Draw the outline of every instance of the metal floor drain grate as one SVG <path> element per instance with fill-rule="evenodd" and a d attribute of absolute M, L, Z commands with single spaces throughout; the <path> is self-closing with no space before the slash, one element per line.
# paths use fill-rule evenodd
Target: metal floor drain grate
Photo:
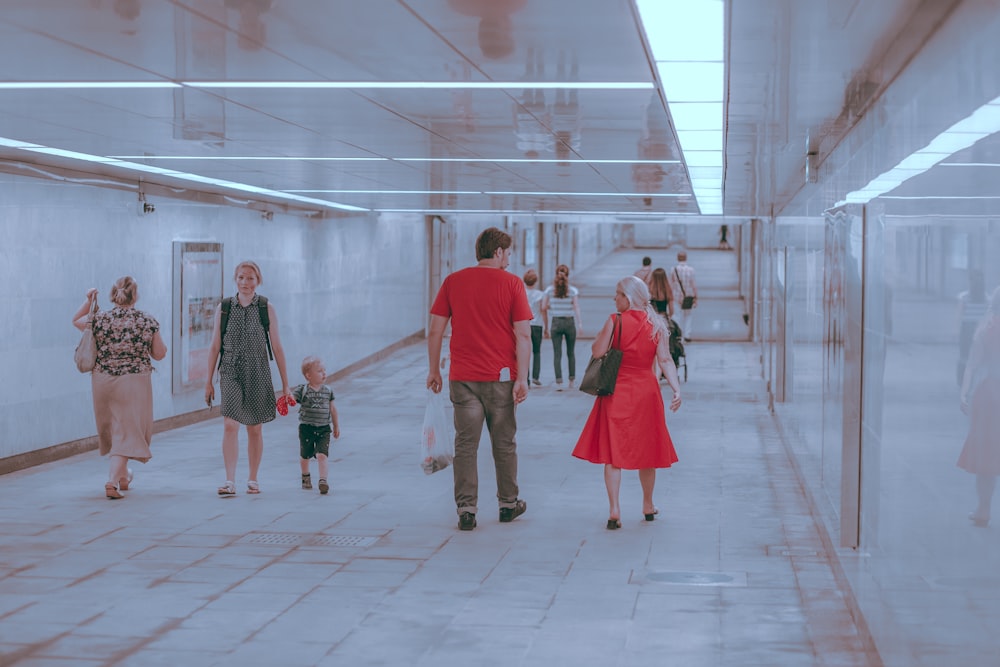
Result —
<path fill-rule="evenodd" d="M 364 547 L 373 545 L 380 538 L 368 536 L 325 535 L 314 536 L 304 544 L 311 546 L 334 546 L 357 547 Z"/>
<path fill-rule="evenodd" d="M 370 546 L 376 543 L 380 538 L 376 536 L 334 535 L 287 533 L 250 533 L 239 540 L 239 544 L 250 544 L 292 546 L 320 546 L 353 547 L 357 548 Z"/>

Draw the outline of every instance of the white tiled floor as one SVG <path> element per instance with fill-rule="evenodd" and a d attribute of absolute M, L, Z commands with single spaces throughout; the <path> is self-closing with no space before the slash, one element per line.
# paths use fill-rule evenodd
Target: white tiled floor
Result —
<path fill-rule="evenodd" d="M 838 666 L 878 664 L 864 652 L 784 449 L 776 437 L 760 386 L 756 346 L 695 342 L 690 349 L 689 401 L 668 421 L 681 461 L 658 476 L 656 496 L 661 513 L 656 522 L 643 522 L 637 475 L 624 473 L 622 530 L 605 530 L 607 507 L 601 469 L 569 456 L 593 400 L 580 392 L 537 388 L 519 410 L 520 486 L 529 511 L 509 525 L 499 524 L 489 501 L 496 491 L 486 443 L 481 450 L 480 526 L 473 532 L 457 531 L 449 470 L 426 477 L 419 468 L 417 447 L 424 401 L 425 350 L 414 345 L 335 384 L 343 435 L 332 447 L 332 492 L 327 496 L 299 489 L 295 417 L 280 418 L 266 427 L 260 496 L 244 495 L 245 455 L 235 499 L 215 497 L 222 472 L 219 420 L 158 434 L 151 463 L 137 466 L 134 485 L 123 501 L 109 502 L 102 495 L 106 461 L 92 453 L 8 475 L 0 483 L 0 663 L 7 665 L 462 665 Z M 316 535 L 378 537 L 367 548 L 308 544 Z M 245 539 L 259 534 L 291 534 L 288 543 L 266 544 Z M 658 581 L 676 572 L 696 573 L 679 585 Z M 700 583 L 716 573 L 732 577 L 720 587 Z"/>

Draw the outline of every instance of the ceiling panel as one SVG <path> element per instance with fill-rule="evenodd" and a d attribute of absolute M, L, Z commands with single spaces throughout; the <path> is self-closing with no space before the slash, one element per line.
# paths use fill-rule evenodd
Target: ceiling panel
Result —
<path fill-rule="evenodd" d="M 698 212 L 667 109 L 631 0 L 301 0 L 288 3 L 241 0 L 77 0 L 8 0 L 0 17 L 0 83 L 73 81 L 156 82 L 181 85 L 171 89 L 0 90 L 0 137 L 98 156 L 133 156 L 133 162 L 290 193 L 324 190 L 307 196 L 374 209 L 452 210 L 585 211 L 692 213 Z M 802 187 L 806 145 L 835 142 L 844 130 L 845 88 L 881 59 L 917 11 L 930 11 L 918 0 L 799 2 L 795 0 L 741 0 L 727 3 L 725 213 L 736 216 L 767 215 L 794 199 Z M 263 82 L 451 82 L 450 88 L 265 89 Z M 66 163 L 66 159 L 5 149 L 6 160 Z M 210 81 L 258 82 L 256 88 L 200 88 L 188 84 Z M 632 83 L 630 90 L 584 88 L 600 82 Z M 503 89 L 470 89 L 466 84 L 504 82 Z M 366 161 L 318 160 L 314 158 L 373 158 Z M 560 90 L 537 88 L 539 83 L 564 85 Z M 85 167 L 105 173 L 120 173 L 109 167 Z"/>

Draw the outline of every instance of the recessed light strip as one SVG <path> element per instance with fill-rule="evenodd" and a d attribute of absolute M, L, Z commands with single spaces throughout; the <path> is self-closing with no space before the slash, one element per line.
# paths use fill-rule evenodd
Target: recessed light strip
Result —
<path fill-rule="evenodd" d="M 587 164 L 680 164 L 680 160 L 607 159 L 565 159 L 497 158 L 426 157 L 385 157 L 365 156 L 343 157 L 289 156 L 208 156 L 202 155 L 180 156 L 154 155 L 114 155 L 108 156 L 116 159 L 158 161 L 176 160 L 231 161 L 279 161 L 386 162 L 498 163 Z"/>
<path fill-rule="evenodd" d="M 384 190 L 334 190 L 312 189 L 292 189 L 285 192 L 291 192 L 309 194 L 366 194 L 389 195 L 479 195 L 502 196 L 536 196 L 559 197 L 594 196 L 607 197 L 639 197 L 662 198 L 681 198 L 690 197 L 690 193 L 640 193 L 618 192 L 581 192 L 537 191 L 434 191 Z"/>
<path fill-rule="evenodd" d="M 194 174 L 111 158 L 61 149 L 0 137 L 0 146 L 41 154 L 116 167 L 138 172 L 156 174 L 178 179 L 276 198 L 341 210 L 363 212 L 369 209 L 324 200 L 311 198 L 225 180 L 205 177 Z"/>
<path fill-rule="evenodd" d="M 688 166 L 722 166 L 724 145 L 723 124 L 724 80 L 724 0 L 637 0 L 637 4 L 681 148 Z M 702 214 L 723 214 L 723 178 L 721 173 L 708 177 L 702 176 L 693 190 Z"/>
<path fill-rule="evenodd" d="M 255 81 L 218 80 L 214 81 L 12 81 L 0 82 L 0 90 L 123 89 L 164 89 L 184 87 L 220 89 L 334 89 L 357 90 L 367 89 L 402 90 L 412 89 L 475 90 L 521 90 L 525 89 L 600 90 L 653 90 L 654 83 L 647 81 L 459 81 Z"/>
<path fill-rule="evenodd" d="M 848 193 L 837 205 L 848 203 L 866 203 L 893 190 L 909 179 L 930 169 L 957 152 L 970 147 L 983 138 L 1000 131 L 1000 96 L 977 109 L 971 114 L 940 133 L 924 147 L 910 154 L 891 169 L 877 176 L 862 188 Z M 950 164 L 945 164 L 941 166 L 957 166 Z"/>

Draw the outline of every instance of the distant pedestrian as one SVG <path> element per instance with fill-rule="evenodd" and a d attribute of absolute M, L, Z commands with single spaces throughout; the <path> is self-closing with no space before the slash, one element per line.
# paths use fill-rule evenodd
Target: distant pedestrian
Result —
<path fill-rule="evenodd" d="M 292 389 L 291 395 L 299 405 L 299 429 L 301 484 L 302 488 L 308 490 L 312 489 L 310 466 L 310 460 L 316 458 L 318 465 L 318 486 L 320 494 L 326 495 L 329 490 L 329 470 L 328 465 L 330 438 L 338 439 L 340 435 L 339 417 L 334 402 L 335 398 L 331 388 L 326 383 L 326 370 L 322 361 L 316 356 L 308 356 L 302 361 L 301 371 L 307 382 Z"/>
<path fill-rule="evenodd" d="M 672 292 L 666 272 L 663 268 L 656 268 L 652 273 L 651 279 L 648 284 L 650 297 L 650 301 L 656 312 L 667 318 L 672 318 L 674 314 L 674 304 L 671 298 Z"/>
<path fill-rule="evenodd" d="M 425 385 L 437 394 L 443 385 L 440 362 L 444 331 L 451 320 L 449 384 L 455 424 L 454 491 L 460 530 L 469 531 L 476 527 L 478 508 L 478 477 L 477 454 L 484 421 L 489 431 L 496 473 L 499 522 L 509 522 L 526 512 L 526 502 L 518 498 L 516 434 L 516 404 L 524 401 L 528 394 L 528 366 L 531 343 L 530 322 L 532 315 L 522 280 L 506 272 L 510 262 L 512 239 L 505 231 L 492 227 L 482 231 L 476 242 L 477 265 L 455 272 L 445 278 L 432 305 L 428 337 L 429 371 Z"/>
<path fill-rule="evenodd" d="M 719 249 L 724 250 L 730 250 L 731 246 L 728 240 L 728 225 L 724 224 L 720 226 L 719 233 L 720 238 L 719 245 Z"/>
<path fill-rule="evenodd" d="M 526 293 L 532 314 L 530 325 L 532 347 L 531 360 L 531 381 L 533 385 L 540 386 L 541 350 L 544 328 L 541 308 L 545 296 L 544 292 L 536 287 L 538 276 L 536 271 L 529 269 L 522 277 L 526 287 Z"/>
<path fill-rule="evenodd" d="M 557 392 L 563 390 L 562 361 L 562 344 L 565 340 L 569 389 L 574 387 L 576 371 L 575 344 L 577 337 L 583 334 L 578 298 L 578 290 L 569 283 L 569 267 L 561 263 L 556 270 L 556 275 L 552 285 L 545 290 L 545 298 L 542 305 L 544 328 L 543 334 L 552 340 L 554 357 L 553 362 Z"/>
<path fill-rule="evenodd" d="M 96 362 L 91 374 L 93 404 L 100 455 L 109 455 L 109 475 L 105 487 L 106 498 L 113 500 L 123 498 L 121 492 L 129 489 L 134 474 L 127 466 L 129 459 L 144 463 L 153 458 L 150 449 L 153 421 L 151 374 L 153 370 L 151 360 L 162 360 L 166 355 L 167 349 L 160 333 L 158 320 L 133 306 L 138 299 L 138 286 L 132 277 L 124 276 L 116 281 L 109 292 L 114 307 L 108 312 L 96 312 L 91 320 L 90 311 L 96 308 L 98 291 L 95 287 L 88 290 L 83 304 L 73 316 L 73 325 L 80 330 L 92 327 L 97 353 Z"/>
<path fill-rule="evenodd" d="M 990 520 L 992 500 L 1000 468 L 1000 288 L 996 288 L 990 297 L 988 313 L 975 332 L 968 361 L 964 373 L 960 396 L 962 410 L 971 416 L 969 431 L 958 461 L 959 467 L 975 475 L 978 503 L 976 509 L 968 516 L 975 526 L 986 527 Z"/>
<path fill-rule="evenodd" d="M 634 275 L 642 280 L 649 286 L 653 270 L 651 257 L 647 256 L 642 258 L 642 267 L 634 272 Z"/>
<path fill-rule="evenodd" d="M 608 530 L 621 528 L 619 496 L 622 469 L 637 469 L 643 494 L 642 512 L 646 521 L 653 521 L 658 512 L 653 500 L 656 469 L 669 467 L 678 460 L 664 418 L 664 404 L 657 375 L 651 371 L 654 362 L 666 377 L 673 392 L 669 408 L 675 412 L 681 405 L 679 378 L 669 350 L 669 334 L 666 320 L 651 308 L 646 284 L 632 275 L 618 282 L 614 298 L 616 312 L 605 323 L 592 344 L 592 353 L 595 358 L 604 355 L 614 337 L 623 354 L 613 394 L 597 397 L 572 455 L 603 466 L 609 505 Z"/>
<path fill-rule="evenodd" d="M 681 316 L 680 325 L 684 341 L 689 342 L 692 336 L 693 318 L 693 310 L 698 306 L 698 293 L 694 268 L 687 264 L 687 254 L 684 250 L 677 253 L 677 263 L 669 275 L 669 280 L 671 285 L 675 312 L 680 308 Z"/>
<path fill-rule="evenodd" d="M 269 361 L 271 350 L 280 376 L 282 396 L 290 396 L 284 354 L 279 333 L 276 311 L 272 303 L 255 292 L 263 280 L 258 264 L 246 260 L 237 265 L 233 273 L 238 295 L 223 300 L 215 314 L 213 336 L 208 358 L 208 378 L 205 389 L 206 404 L 211 405 L 215 392 L 213 382 L 217 362 L 224 427 L 222 449 L 227 481 L 217 490 L 220 497 L 235 497 L 235 476 L 239 453 L 239 426 L 246 425 L 249 472 L 247 494 L 260 494 L 258 474 L 263 452 L 262 424 L 276 419 L 275 395 Z"/>

